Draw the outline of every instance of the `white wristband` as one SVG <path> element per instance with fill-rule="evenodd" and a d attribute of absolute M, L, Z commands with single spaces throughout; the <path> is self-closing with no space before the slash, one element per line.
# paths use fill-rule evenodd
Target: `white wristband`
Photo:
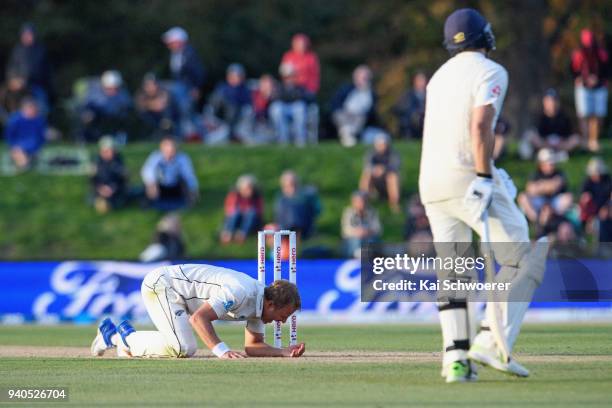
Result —
<path fill-rule="evenodd" d="M 224 342 L 221 342 L 214 346 L 212 350 L 211 350 L 214 355 L 220 358 L 221 357 L 227 352 L 231 350 L 230 349 Z"/>

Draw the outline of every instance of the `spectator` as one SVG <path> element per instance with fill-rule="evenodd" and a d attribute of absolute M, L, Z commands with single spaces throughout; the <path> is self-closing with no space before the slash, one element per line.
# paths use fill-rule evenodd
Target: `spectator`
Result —
<path fill-rule="evenodd" d="M 274 210 L 275 217 L 275 221 L 279 229 L 283 230 L 285 229 L 297 231 L 302 239 L 306 239 L 310 237 L 314 231 L 315 220 L 321 211 L 321 204 L 315 188 L 311 186 L 301 186 L 297 175 L 292 170 L 286 170 L 280 177 L 281 192 L 276 198 Z"/>
<path fill-rule="evenodd" d="M 271 75 L 265 74 L 258 80 L 257 88 L 253 91 L 252 95 L 254 119 L 253 136 L 256 143 L 268 142 L 274 139 L 274 128 L 271 122 L 270 115 L 270 106 L 276 93 L 276 83 L 274 79 Z"/>
<path fill-rule="evenodd" d="M 172 99 L 170 94 L 160 83 L 154 74 L 148 73 L 143 78 L 142 84 L 135 97 L 135 104 L 140 116 L 142 120 L 152 132 L 154 134 L 167 134 L 172 133 L 175 129 L 175 124 L 178 119 L 172 103 Z"/>
<path fill-rule="evenodd" d="M 363 170 L 360 181 L 360 190 L 375 194 L 382 198 L 387 198 L 391 209 L 395 212 L 399 212 L 400 188 L 399 177 L 400 159 L 398 154 L 392 149 L 389 135 L 381 131 L 376 137 L 374 141 L 374 148 L 366 156 Z"/>
<path fill-rule="evenodd" d="M 344 256 L 359 258 L 362 245 L 379 240 L 381 232 L 381 224 L 376 210 L 372 208 L 368 205 L 368 196 L 366 192 L 356 191 L 351 195 L 351 205 L 345 208 L 342 215 L 341 224 L 344 252 Z"/>
<path fill-rule="evenodd" d="M 357 142 L 359 136 L 366 126 L 375 124 L 376 120 L 376 106 L 377 98 L 372 86 L 372 71 L 365 65 L 359 65 L 353 72 L 353 79 L 351 83 L 341 86 L 332 99 L 331 104 L 332 119 L 337 130 L 342 145 L 347 147 L 354 146 Z"/>
<path fill-rule="evenodd" d="M 310 40 L 308 36 L 299 32 L 293 36 L 291 44 L 291 50 L 287 51 L 282 57 L 281 66 L 286 65 L 292 65 L 295 71 L 295 83 L 304 88 L 313 95 L 317 94 L 320 84 L 320 69 L 318 56 L 310 49 Z"/>
<path fill-rule="evenodd" d="M 547 148 L 561 152 L 565 152 L 564 156 L 580 145 L 580 136 L 573 131 L 570 119 L 561 108 L 559 96 L 554 89 L 550 89 L 545 92 L 542 101 L 542 112 L 539 117 L 538 121 L 537 128 L 526 132 L 526 137 L 533 150 L 537 151 L 543 148 Z"/>
<path fill-rule="evenodd" d="M 508 121 L 504 118 L 500 116 L 497 121 L 494 130 L 494 139 L 495 139 L 493 155 L 493 159 L 496 160 L 501 157 L 505 153 L 506 141 L 510 131 L 511 127 Z"/>
<path fill-rule="evenodd" d="M 20 72 L 8 72 L 7 77 L 6 84 L 0 88 L 0 121 L 5 124 L 9 116 L 20 109 L 22 101 L 25 97 L 31 96 L 31 92 L 27 86 L 25 77 Z"/>
<path fill-rule="evenodd" d="M 552 150 L 545 148 L 538 153 L 538 166 L 536 171 L 529 179 L 527 183 L 525 192 L 520 193 L 518 197 L 518 203 L 530 221 L 536 223 L 540 212 L 545 203 L 549 203 L 557 215 L 561 216 L 565 214 L 572 204 L 573 199 L 571 192 L 568 192 L 567 179 L 564 173 L 560 170 L 556 168 L 555 154 Z"/>
<path fill-rule="evenodd" d="M 37 100 L 39 105 L 39 109 L 46 115 L 48 108 L 51 89 L 51 68 L 48 61 L 46 49 L 43 44 L 38 41 L 37 35 L 34 25 L 27 23 L 22 26 L 18 44 L 14 46 L 9 59 L 7 68 L 7 72 L 21 72 L 25 77 L 27 86 L 32 90 L 32 94 Z"/>
<path fill-rule="evenodd" d="M 400 136 L 404 138 L 416 138 L 420 139 L 422 136 L 424 120 L 425 108 L 426 90 L 428 79 L 425 73 L 421 72 L 417 72 L 413 78 L 413 83 L 412 88 L 403 94 L 394 107 L 393 112 L 398 119 L 399 131 Z"/>
<path fill-rule="evenodd" d="M 572 52 L 571 65 L 575 80 L 575 102 L 577 115 L 580 121 L 581 133 L 587 136 L 587 146 L 590 151 L 595 152 L 599 150 L 599 136 L 604 118 L 607 114 L 607 100 L 608 96 L 607 83 L 609 64 L 609 56 L 607 51 L 598 43 L 593 32 L 589 29 L 582 29 L 580 37 L 580 47 Z"/>
<path fill-rule="evenodd" d="M 228 129 L 227 135 L 230 140 L 237 140 L 245 142 L 250 142 L 252 108 L 251 93 L 245 83 L 245 69 L 241 64 L 233 63 L 226 69 L 226 80 L 218 85 L 211 96 L 209 103 L 215 117 L 220 119 Z"/>
<path fill-rule="evenodd" d="M 80 117 L 82 126 L 81 135 L 83 141 L 97 141 L 104 134 L 117 134 L 125 132 L 126 126 L 132 103 L 129 93 L 123 86 L 123 81 L 120 72 L 113 70 L 103 72 L 99 85 L 94 84 L 86 96 L 85 104 L 81 109 Z"/>
<path fill-rule="evenodd" d="M 91 179 L 94 196 L 94 205 L 96 210 L 101 214 L 106 213 L 111 209 L 120 207 L 124 204 L 127 194 L 127 174 L 121 154 L 117 152 L 114 140 L 111 136 L 105 136 L 100 139 L 99 146 L 99 153 L 96 159 L 95 170 L 94 174 Z"/>
<path fill-rule="evenodd" d="M 587 230 L 592 231 L 591 223 L 596 217 L 600 210 L 608 201 L 612 193 L 612 180 L 605 164 L 602 159 L 596 157 L 589 160 L 586 172 L 588 177 L 584 180 L 579 201 L 580 215 L 580 219 Z"/>
<path fill-rule="evenodd" d="M 221 233 L 220 239 L 223 244 L 231 243 L 232 239 L 239 243 L 243 243 L 247 236 L 255 232 L 261 226 L 263 218 L 263 199 L 259 191 L 256 178 L 253 175 L 247 174 L 239 177 L 236 184 L 236 187 L 229 192 L 225 199 L 225 217 L 223 229 Z"/>
<path fill-rule="evenodd" d="M 607 252 L 607 256 L 612 256 L 612 252 L 609 243 L 612 242 L 612 197 L 605 203 L 599 211 L 598 217 L 599 219 L 599 242 L 601 243 L 605 242 L 608 243 L 606 247 L 600 247 L 603 253 Z"/>
<path fill-rule="evenodd" d="M 282 77 L 282 83 L 279 90 L 270 106 L 270 115 L 274 124 L 279 142 L 283 144 L 289 143 L 291 130 L 295 139 L 296 145 L 303 146 L 306 144 L 307 128 L 307 112 L 308 104 L 313 101 L 313 96 L 303 87 L 297 84 L 295 71 L 292 65 L 285 64 L 281 66 L 280 72 Z"/>
<path fill-rule="evenodd" d="M 182 230 L 180 217 L 176 214 L 167 214 L 158 222 L 155 235 L 152 243 L 141 253 L 139 258 L 143 262 L 155 262 L 167 260 L 168 261 L 179 260 L 183 258 L 185 254 L 185 246 L 182 234 Z"/>
<path fill-rule="evenodd" d="M 178 151 L 175 139 L 170 136 L 166 136 L 161 140 L 159 150 L 150 154 L 141 170 L 141 174 L 145 187 L 146 196 L 153 208 L 163 211 L 172 211 L 194 203 L 198 196 L 198 182 L 189 155 Z"/>
<path fill-rule="evenodd" d="M 47 126 L 46 121 L 40 114 L 37 103 L 33 98 L 27 97 L 22 100 L 21 109 L 9 116 L 8 122 L 5 129 L 5 134 L 7 142 L 9 146 L 11 159 L 19 171 L 27 170 L 31 165 L 35 157 L 45 142 L 45 134 Z"/>
<path fill-rule="evenodd" d="M 423 254 L 429 255 L 434 253 L 433 242 L 433 238 L 428 219 L 423 205 L 418 194 L 414 194 L 410 199 L 407 207 L 406 220 L 404 231 L 404 237 L 408 244 L 408 249 L 409 253 L 415 256 L 419 256 Z"/>
<path fill-rule="evenodd" d="M 205 71 L 203 63 L 195 50 L 188 42 L 189 38 L 187 33 L 182 27 L 173 27 L 164 33 L 162 37 L 164 43 L 170 51 L 169 70 L 174 83 L 172 87 L 173 94 L 178 104 L 182 119 L 187 122 L 190 118 L 194 105 L 198 103 L 201 95 L 201 89 L 204 83 L 205 75 Z"/>

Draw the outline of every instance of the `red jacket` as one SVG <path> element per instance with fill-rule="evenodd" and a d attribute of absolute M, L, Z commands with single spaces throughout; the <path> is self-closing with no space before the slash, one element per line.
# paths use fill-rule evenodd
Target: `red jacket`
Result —
<path fill-rule="evenodd" d="M 228 194 L 225 199 L 224 210 L 226 216 L 232 215 L 238 212 L 245 212 L 254 209 L 259 216 L 262 216 L 263 212 L 263 200 L 260 194 L 254 193 L 252 197 L 247 199 L 242 197 L 236 190 L 231 190 Z"/>
<path fill-rule="evenodd" d="M 296 80 L 297 84 L 305 88 L 310 92 L 314 94 L 318 92 L 320 85 L 320 69 L 319 60 L 316 54 L 312 51 L 308 51 L 304 54 L 300 54 L 290 50 L 285 53 L 280 64 L 291 64 L 296 72 Z"/>

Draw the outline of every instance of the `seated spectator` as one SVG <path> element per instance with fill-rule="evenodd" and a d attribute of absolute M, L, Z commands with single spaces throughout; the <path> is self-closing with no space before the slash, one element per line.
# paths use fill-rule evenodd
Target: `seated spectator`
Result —
<path fill-rule="evenodd" d="M 601 243 L 605 242 L 609 244 L 607 244 L 606 248 L 601 248 L 605 252 L 607 252 L 607 256 L 612 256 L 612 249 L 609 243 L 612 242 L 612 195 L 607 203 L 602 206 L 599 211 L 598 217 L 599 221 L 599 242 Z"/>
<path fill-rule="evenodd" d="M 262 224 L 263 216 L 263 199 L 259 191 L 256 178 L 252 175 L 248 174 L 239 177 L 236 184 L 236 187 L 229 192 L 225 199 L 225 218 L 222 232 L 219 238 L 224 245 L 234 240 L 239 243 L 243 243 L 247 236 L 257 231 Z"/>
<path fill-rule="evenodd" d="M 85 102 L 85 106 L 82 107 L 80 116 L 82 128 L 81 133 L 82 140 L 87 141 L 97 141 L 104 134 L 117 134 L 125 131 L 126 122 L 131 108 L 131 99 L 127 91 L 122 87 L 123 83 L 121 75 L 118 71 L 107 71 L 102 74 L 99 85 L 94 85 L 88 92 Z"/>
<path fill-rule="evenodd" d="M 511 129 L 509 122 L 504 118 L 500 116 L 497 121 L 494 130 L 494 135 L 495 141 L 493 155 L 493 159 L 496 160 L 502 156 L 505 153 L 506 141 L 507 138 Z"/>
<path fill-rule="evenodd" d="M 320 66 L 317 54 L 311 50 L 311 46 L 309 37 L 301 32 L 293 36 L 291 43 L 291 49 L 284 54 L 281 61 L 281 67 L 284 65 L 291 65 L 295 71 L 295 83 L 299 86 L 304 88 L 310 93 L 314 95 L 318 92 L 320 84 Z"/>
<path fill-rule="evenodd" d="M 567 154 L 580 145 L 580 138 L 578 134 L 574 132 L 570 119 L 561 108 L 558 94 L 553 88 L 546 91 L 542 100 L 542 112 L 537 121 L 537 128 L 527 131 L 525 137 L 535 151 L 545 148 L 551 149 L 555 151 L 565 152 Z"/>
<path fill-rule="evenodd" d="M 341 226 L 344 250 L 344 256 L 359 258 L 361 251 L 361 247 L 367 243 L 377 241 L 381 233 L 381 224 L 376 210 L 372 208 L 368 205 L 368 196 L 366 192 L 356 191 L 351 195 L 351 205 L 345 208 L 342 215 Z"/>
<path fill-rule="evenodd" d="M 612 180 L 605 164 L 602 159 L 596 157 L 589 160 L 587 167 L 587 177 L 584 181 L 582 187 L 579 201 L 580 215 L 580 219 L 588 231 L 592 229 L 591 223 L 596 217 L 601 208 L 607 203 L 612 193 Z"/>
<path fill-rule="evenodd" d="M 198 183 L 192 163 L 188 155 L 178 151 L 175 139 L 170 136 L 166 136 L 161 140 L 159 150 L 151 153 L 142 168 L 141 174 L 145 187 L 146 196 L 152 207 L 162 211 L 173 211 L 195 203 L 198 196 Z"/>
<path fill-rule="evenodd" d="M 226 80 L 217 85 L 210 98 L 209 103 L 213 115 L 221 121 L 225 126 L 226 142 L 227 139 L 236 141 L 249 142 L 251 129 L 252 108 L 251 93 L 245 83 L 245 69 L 241 64 L 233 63 L 227 68 L 226 75 Z"/>
<path fill-rule="evenodd" d="M 182 259 L 185 255 L 185 246 L 182 234 L 182 230 L 180 218 L 177 214 L 167 214 L 158 222 L 153 241 L 140 255 L 139 258 L 142 262 L 157 262 L 166 260 L 170 261 Z"/>
<path fill-rule="evenodd" d="M 366 126 L 375 124 L 376 118 L 376 105 L 377 99 L 372 84 L 372 71 L 365 65 L 360 65 L 353 72 L 353 82 L 340 87 L 331 101 L 331 108 L 332 120 L 337 130 L 342 145 L 348 147 L 353 146 L 356 144 L 361 133 Z"/>
<path fill-rule="evenodd" d="M 32 162 L 45 142 L 45 134 L 47 127 L 46 120 L 40 115 L 37 103 L 33 98 L 27 97 L 22 100 L 21 109 L 9 116 L 5 131 L 6 140 L 10 150 L 10 155 L 13 162 L 19 171 L 24 171 L 31 167 Z"/>
<path fill-rule="evenodd" d="M 544 204 L 549 203 L 557 215 L 563 216 L 568 210 L 572 204 L 573 199 L 571 192 L 568 192 L 567 178 L 563 172 L 556 167 L 555 155 L 553 151 L 549 149 L 542 149 L 538 154 L 538 163 L 536 172 L 530 177 L 527 183 L 525 192 L 520 193 L 518 197 L 518 202 L 528 219 L 532 222 L 537 222 L 538 216 Z"/>
<path fill-rule="evenodd" d="M 425 73 L 419 71 L 413 78 L 413 83 L 412 88 L 404 93 L 393 108 L 393 112 L 398 120 L 399 129 L 398 129 L 400 137 L 405 138 L 416 138 L 421 139 L 423 130 L 425 108 L 426 90 L 428 79 Z"/>
<path fill-rule="evenodd" d="M 307 137 L 307 112 L 308 104 L 313 101 L 313 95 L 305 88 L 297 84 L 295 70 L 292 65 L 285 64 L 281 66 L 280 72 L 282 77 L 282 83 L 270 107 L 270 116 L 274 124 L 279 142 L 283 144 L 289 144 L 291 131 L 295 140 L 295 144 L 299 146 L 305 146 Z"/>
<path fill-rule="evenodd" d="M 420 256 L 421 254 L 430 255 L 434 253 L 433 238 L 429 222 L 423 205 L 418 194 L 414 194 L 410 199 L 407 207 L 406 220 L 404 231 L 404 237 L 408 244 L 408 252 L 414 256 Z"/>
<path fill-rule="evenodd" d="M 316 189 L 311 186 L 301 186 L 297 175 L 292 170 L 285 170 L 280 178 L 281 193 L 276 197 L 274 209 L 275 221 L 279 230 L 292 230 L 297 231 L 302 240 L 310 237 L 314 231 L 314 227 L 316 219 L 321 211 L 321 204 Z"/>
<path fill-rule="evenodd" d="M 117 208 L 123 205 L 126 199 L 127 191 L 127 172 L 120 153 L 116 151 L 115 142 L 111 136 L 105 136 L 100 139 L 99 146 L 99 153 L 95 165 L 95 172 L 91 179 L 94 196 L 94 205 L 98 213 L 105 213 L 114 208 Z"/>
<path fill-rule="evenodd" d="M 169 134 L 175 131 L 175 125 L 178 120 L 178 112 L 175 111 L 170 93 L 160 83 L 154 74 L 149 73 L 144 76 L 141 87 L 137 92 L 135 98 L 135 106 L 142 120 L 154 135 L 165 134 Z"/>
<path fill-rule="evenodd" d="M 360 190 L 375 194 L 381 198 L 387 198 L 391 209 L 395 212 L 399 212 L 400 188 L 399 177 L 400 159 L 398 154 L 392 149 L 389 135 L 381 131 L 376 137 L 374 141 L 374 148 L 366 155 L 363 169 L 360 181 Z"/>
<path fill-rule="evenodd" d="M 260 143 L 271 142 L 274 138 L 274 128 L 271 122 L 270 113 L 270 106 L 275 95 L 276 91 L 276 83 L 274 79 L 271 75 L 265 74 L 259 80 L 256 89 L 252 92 L 253 110 L 254 117 L 253 136 L 255 142 Z"/>
<path fill-rule="evenodd" d="M 20 109 L 23 99 L 32 95 L 31 94 L 30 90 L 27 86 L 25 76 L 17 72 L 8 72 L 6 82 L 0 89 L 0 122 L 5 125 L 9 116 Z"/>

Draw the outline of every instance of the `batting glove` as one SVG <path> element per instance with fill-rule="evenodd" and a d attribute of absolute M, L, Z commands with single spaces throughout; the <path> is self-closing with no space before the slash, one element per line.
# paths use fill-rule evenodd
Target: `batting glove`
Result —
<path fill-rule="evenodd" d="M 493 190 L 493 179 L 489 176 L 483 176 L 479 175 L 472 181 L 467 190 L 464 200 L 464 204 L 468 211 L 472 216 L 474 220 L 480 220 L 485 211 L 487 210 L 491 203 Z"/>

